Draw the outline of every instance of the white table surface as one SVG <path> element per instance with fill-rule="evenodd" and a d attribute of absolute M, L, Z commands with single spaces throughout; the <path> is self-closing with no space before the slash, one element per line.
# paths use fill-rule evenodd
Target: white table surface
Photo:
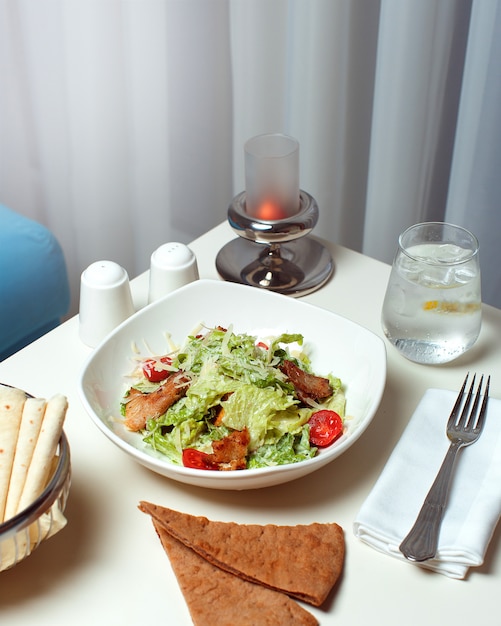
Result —
<path fill-rule="evenodd" d="M 68 521 L 66 528 L 13 569 L 0 574 L 0 623 L 8 625 L 113 625 L 160 624 L 183 626 L 192 623 L 166 556 L 154 532 L 150 519 L 136 508 L 139 500 L 147 500 L 183 511 L 225 521 L 289 524 L 335 521 L 345 529 L 347 549 L 343 577 L 323 609 L 310 609 L 323 625 L 437 626 L 442 625 L 498 624 L 501 583 L 501 527 L 495 531 L 483 566 L 471 570 L 466 581 L 454 580 L 378 553 L 355 538 L 351 526 L 361 505 L 366 498 L 425 390 L 431 386 L 457 390 L 467 370 L 492 374 L 491 395 L 501 399 L 501 311 L 485 305 L 481 336 L 471 351 L 448 366 L 421 366 L 405 360 L 388 344 L 388 377 L 382 403 L 370 427 L 353 447 L 327 467 L 299 481 L 263 490 L 238 492 L 205 490 L 174 482 L 150 472 L 120 451 L 96 428 L 82 408 L 77 393 L 77 379 L 90 350 L 78 340 L 78 315 L 0 364 L 0 380 L 46 398 L 60 391 L 70 399 L 65 429 L 71 445 L 73 481 L 66 513 Z M 335 264 L 335 274 L 326 286 L 303 299 L 349 318 L 381 335 L 380 312 L 390 266 L 338 246 L 329 244 Z M 217 278 L 214 260 L 219 249 L 234 236 L 226 222 L 190 244 L 197 256 L 201 278 Z M 136 307 L 146 304 L 147 272 L 132 282 Z"/>

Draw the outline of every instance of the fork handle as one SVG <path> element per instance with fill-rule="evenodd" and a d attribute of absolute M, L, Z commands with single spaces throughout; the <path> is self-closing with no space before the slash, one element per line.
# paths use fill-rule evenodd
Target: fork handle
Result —
<path fill-rule="evenodd" d="M 421 562 L 433 558 L 437 551 L 439 533 L 449 489 L 456 456 L 463 444 L 461 442 L 451 443 L 435 480 L 427 495 L 414 525 L 398 548 L 406 558 L 412 561 Z"/>

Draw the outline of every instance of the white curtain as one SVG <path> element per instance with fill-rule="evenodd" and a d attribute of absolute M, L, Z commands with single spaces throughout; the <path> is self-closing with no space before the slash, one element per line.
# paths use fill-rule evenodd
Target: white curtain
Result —
<path fill-rule="evenodd" d="M 416 221 L 448 219 L 472 229 L 480 239 L 484 300 L 501 308 L 501 248 L 496 241 L 501 229 L 500 193 L 501 141 L 501 0 L 0 0 L 0 202 L 49 226 L 65 250 L 73 291 L 72 312 L 77 312 L 80 275 L 87 265 L 98 259 L 116 260 L 133 276 L 147 268 L 151 252 L 164 241 L 188 242 L 224 220 L 230 199 L 244 188 L 243 145 L 247 138 L 265 132 L 284 132 L 298 138 L 301 148 L 301 187 L 316 197 L 321 211 L 317 234 L 390 263 L 399 231 Z"/>
<path fill-rule="evenodd" d="M 501 309 L 501 247 L 499 242 L 501 233 L 501 3 L 497 0 L 477 0 L 473 8 L 463 81 L 446 215 L 448 221 L 459 223 L 475 232 L 481 243 L 484 300 Z"/>

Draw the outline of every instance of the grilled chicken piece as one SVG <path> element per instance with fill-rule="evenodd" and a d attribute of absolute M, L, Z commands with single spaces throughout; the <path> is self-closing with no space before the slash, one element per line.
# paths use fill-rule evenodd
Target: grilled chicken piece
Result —
<path fill-rule="evenodd" d="M 213 453 L 208 455 L 210 460 L 217 466 L 219 470 L 237 470 L 246 468 L 246 459 L 248 452 L 248 448 L 250 441 L 250 436 L 246 427 L 241 431 L 233 431 L 227 436 L 220 440 L 212 442 Z"/>
<path fill-rule="evenodd" d="M 177 372 L 170 375 L 158 389 L 149 393 L 144 393 L 135 389 L 131 389 L 125 405 L 125 418 L 124 423 L 127 428 L 132 431 L 139 431 L 145 428 L 147 419 L 156 419 L 165 413 L 167 409 L 185 395 L 189 384 L 189 378 L 183 373 Z"/>
<path fill-rule="evenodd" d="M 323 400 L 331 396 L 333 392 L 332 388 L 328 379 L 308 373 L 303 370 L 290 360 L 284 360 L 283 364 L 279 368 L 287 377 L 294 387 L 296 391 L 297 398 L 304 403 L 308 405 L 308 399 L 312 399 L 316 401 Z"/>

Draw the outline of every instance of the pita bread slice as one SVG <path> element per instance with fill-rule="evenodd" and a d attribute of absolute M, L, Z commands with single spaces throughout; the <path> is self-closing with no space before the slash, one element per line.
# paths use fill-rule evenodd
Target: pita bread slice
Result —
<path fill-rule="evenodd" d="M 317 626 L 318 622 L 315 617 L 286 595 L 241 579 L 218 568 L 176 539 L 162 526 L 157 521 L 153 520 L 156 531 L 168 556 L 186 602 L 195 626 L 258 626 Z"/>
<path fill-rule="evenodd" d="M 264 525 L 245 525 L 229 522 L 213 522 L 204 517 L 196 517 L 146 502 L 141 502 L 139 508 L 153 517 L 167 532 L 216 566 L 242 578 L 288 594 L 314 606 L 321 605 L 340 576 L 344 561 L 345 543 L 342 529 L 335 523 L 288 526 Z"/>
<path fill-rule="evenodd" d="M 21 390 L 4 385 L 0 385 L 0 522 L 4 521 L 5 506 L 6 504 L 15 452 L 21 421 L 23 409 L 26 399 L 26 394 Z"/>
<path fill-rule="evenodd" d="M 18 505 L 25 484 L 26 478 L 40 430 L 45 410 L 46 404 L 45 399 L 28 397 L 24 405 L 23 409 L 18 438 L 15 451 L 9 488 L 5 508 L 4 519 L 8 520 L 19 512 Z"/>

